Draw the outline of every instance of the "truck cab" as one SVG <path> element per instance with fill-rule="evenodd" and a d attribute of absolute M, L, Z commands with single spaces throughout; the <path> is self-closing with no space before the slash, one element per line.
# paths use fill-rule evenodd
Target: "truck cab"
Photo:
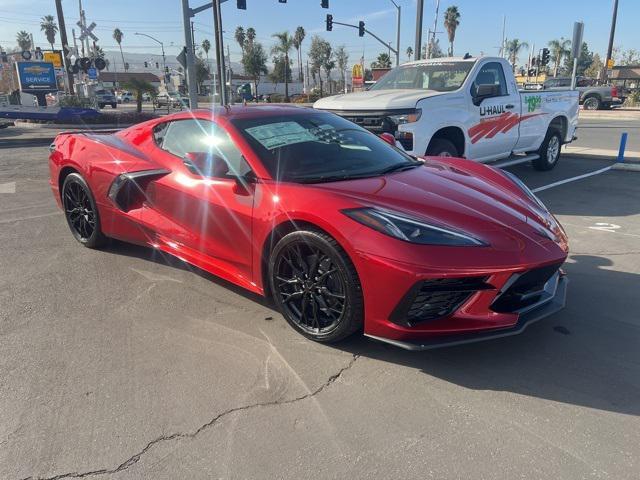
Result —
<path fill-rule="evenodd" d="M 536 165 L 544 169 L 553 168 L 559 156 L 559 146 L 573 140 L 577 125 L 578 111 L 578 93 L 570 90 L 547 92 L 519 92 L 510 64 L 505 59 L 494 57 L 476 58 L 440 58 L 407 63 L 390 71 L 367 91 L 329 97 L 316 101 L 314 108 L 331 111 L 348 119 L 375 133 L 390 133 L 395 137 L 397 145 L 413 155 L 444 155 L 464 157 L 483 162 L 495 161 L 519 155 L 535 162 L 548 153 L 555 153 L 550 164 L 545 158 Z M 546 152 L 546 141 L 555 136 L 553 152 Z"/>

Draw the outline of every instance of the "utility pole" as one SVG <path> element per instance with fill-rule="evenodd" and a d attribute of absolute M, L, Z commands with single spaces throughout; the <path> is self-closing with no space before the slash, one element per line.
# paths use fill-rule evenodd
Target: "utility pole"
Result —
<path fill-rule="evenodd" d="M 58 23 L 62 46 L 63 67 L 65 68 L 65 72 L 67 77 L 67 81 L 66 83 L 70 94 L 74 94 L 73 79 L 73 74 L 68 69 L 68 62 L 67 53 L 69 49 L 67 36 L 65 23 L 61 0 L 55 0 Z"/>
<path fill-rule="evenodd" d="M 396 41 L 396 49 L 397 53 L 396 58 L 396 66 L 399 66 L 400 60 L 400 37 L 401 15 L 401 8 L 394 0 L 390 0 L 397 9 L 397 18 Z"/>
<path fill-rule="evenodd" d="M 424 0 L 417 0 L 416 25 L 415 48 L 415 59 L 421 59 L 421 46 L 422 28 L 423 18 Z"/>
<path fill-rule="evenodd" d="M 503 15 L 502 39 L 500 49 L 500 57 L 504 57 L 506 53 L 506 15 Z"/>
<path fill-rule="evenodd" d="M 190 13 L 189 0 L 182 0 L 183 25 L 185 38 L 186 60 L 186 69 L 189 98 L 189 104 L 191 109 L 197 108 L 197 99 L 195 67 L 195 61 L 193 48 L 193 44 L 191 39 L 190 20 Z"/>
<path fill-rule="evenodd" d="M 612 57 L 613 48 L 615 32 L 617 17 L 618 4 L 618 0 L 613 0 L 613 8 L 612 19 L 611 23 L 609 40 L 603 76 L 603 81 L 607 81 L 607 73 L 609 69 L 609 64 Z"/>
<path fill-rule="evenodd" d="M 224 106 L 228 105 L 226 85 L 226 78 L 223 37 L 223 33 L 221 11 L 220 5 L 223 0 L 213 0 L 214 28 L 214 32 L 216 39 L 216 57 L 220 88 L 220 97 L 221 105 Z"/>
<path fill-rule="evenodd" d="M 435 45 L 435 41 L 437 28 L 437 25 L 439 9 L 440 0 L 436 0 L 436 8 L 435 13 L 433 30 L 431 33 L 431 39 L 428 45 L 427 59 L 431 57 L 432 50 Z"/>

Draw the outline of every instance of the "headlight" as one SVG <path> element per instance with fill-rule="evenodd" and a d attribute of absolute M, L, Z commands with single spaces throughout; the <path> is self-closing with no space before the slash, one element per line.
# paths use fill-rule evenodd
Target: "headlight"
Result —
<path fill-rule="evenodd" d="M 529 187 L 516 176 L 510 172 L 505 170 L 501 171 L 510 179 L 532 200 L 541 208 L 547 213 L 548 209 L 540 199 L 533 193 Z"/>
<path fill-rule="evenodd" d="M 347 209 L 342 211 L 345 215 L 362 224 L 389 236 L 412 243 L 430 245 L 453 246 L 487 246 L 484 242 L 467 234 L 439 225 L 428 224 L 423 221 L 383 209 L 366 207 L 366 208 Z"/>
<path fill-rule="evenodd" d="M 419 120 L 421 116 L 421 109 L 416 109 L 411 112 L 402 114 L 394 115 L 390 115 L 386 117 L 396 125 L 398 125 L 415 122 Z"/>

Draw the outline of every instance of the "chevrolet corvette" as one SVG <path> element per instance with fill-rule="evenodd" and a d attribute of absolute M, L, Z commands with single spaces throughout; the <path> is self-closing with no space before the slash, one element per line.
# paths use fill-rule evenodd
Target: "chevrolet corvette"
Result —
<path fill-rule="evenodd" d="M 109 133 L 76 132 L 59 134 L 49 149 L 50 185 L 74 238 L 86 247 L 98 248 L 111 238 L 155 248 L 251 291 L 271 298 L 288 323 L 301 334 L 320 342 L 337 342 L 357 332 L 409 349 L 424 349 L 518 334 L 528 325 L 563 308 L 568 280 L 560 267 L 568 255 L 567 235 L 552 214 L 518 178 L 505 171 L 460 158 L 412 157 L 374 134 L 332 113 L 285 106 L 235 107 L 179 112 Z"/>

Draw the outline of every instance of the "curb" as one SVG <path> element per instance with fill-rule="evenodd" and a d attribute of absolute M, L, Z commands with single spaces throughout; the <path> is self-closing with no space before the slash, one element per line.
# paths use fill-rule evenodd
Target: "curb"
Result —
<path fill-rule="evenodd" d="M 640 172 L 640 162 L 618 162 L 614 164 L 610 167 L 614 170 L 629 171 L 631 171 Z"/>

